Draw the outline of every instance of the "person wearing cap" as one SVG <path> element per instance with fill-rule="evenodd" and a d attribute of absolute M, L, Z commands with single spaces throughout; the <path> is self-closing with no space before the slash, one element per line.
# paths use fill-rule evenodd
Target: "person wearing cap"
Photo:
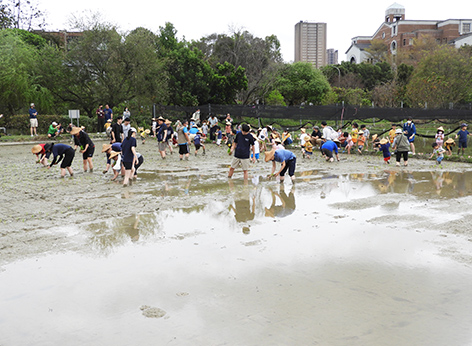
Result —
<path fill-rule="evenodd" d="M 232 178 L 235 168 L 241 166 L 244 176 L 244 180 L 247 181 L 248 179 L 248 172 L 250 161 L 250 152 L 252 151 L 253 155 L 252 162 L 255 162 L 255 155 L 254 138 L 250 132 L 250 128 L 248 124 L 242 124 L 242 131 L 237 133 L 235 137 L 229 152 L 230 155 L 234 153 L 234 156 L 228 174 L 228 178 Z"/>
<path fill-rule="evenodd" d="M 29 111 L 30 127 L 31 137 L 36 136 L 37 136 L 38 118 L 37 120 L 38 113 L 36 109 L 35 108 L 35 104 L 31 102 Z"/>
<path fill-rule="evenodd" d="M 116 122 L 112 124 L 111 135 L 111 142 L 109 143 L 121 143 L 123 139 L 124 135 L 124 128 L 122 125 L 123 120 L 122 116 L 117 116 L 116 118 Z M 128 124 L 129 126 L 129 121 Z"/>
<path fill-rule="evenodd" d="M 134 166 L 138 160 L 137 159 L 136 149 L 137 145 L 136 136 L 136 129 L 132 126 L 128 132 L 128 136 L 123 140 L 122 147 L 122 162 L 125 169 L 125 173 L 123 183 L 124 187 L 132 184 L 132 180 L 130 180 L 134 170 Z"/>
<path fill-rule="evenodd" d="M 103 175 L 107 173 L 109 169 L 111 164 L 110 155 L 112 151 L 116 152 L 121 153 L 122 149 L 122 143 L 120 142 L 118 143 L 108 144 L 104 144 L 103 143 L 101 152 L 106 154 L 107 161 L 105 170 L 102 171 Z"/>
<path fill-rule="evenodd" d="M 450 138 L 448 138 L 444 143 L 447 155 L 450 156 L 452 156 L 452 151 L 454 146 L 456 145 L 454 139 Z"/>
<path fill-rule="evenodd" d="M 158 149 L 163 160 L 166 156 L 167 141 L 166 143 L 167 137 L 167 126 L 165 123 L 165 119 L 161 116 L 157 119 L 158 123 L 158 126 L 156 136 L 158 143 Z"/>
<path fill-rule="evenodd" d="M 46 153 L 44 148 L 45 146 L 45 144 L 38 144 L 34 146 L 33 146 L 31 152 L 36 155 L 37 161 L 36 159 L 36 163 L 40 163 L 44 166 L 46 167 L 47 165 L 47 159 L 45 156 Z"/>
<path fill-rule="evenodd" d="M 93 164 L 92 159 L 94 154 L 95 146 L 93 142 L 90 138 L 88 134 L 79 127 L 73 127 L 70 132 L 74 139 L 75 148 L 73 149 L 76 150 L 80 146 L 80 153 L 82 153 L 83 161 L 83 166 L 84 172 L 87 172 L 87 166 L 90 172 L 93 172 Z"/>
<path fill-rule="evenodd" d="M 458 152 L 457 154 L 459 155 L 462 149 L 462 155 L 464 155 L 465 149 L 466 147 L 467 149 L 467 136 L 468 136 L 472 135 L 468 132 L 467 128 L 467 124 L 463 123 L 462 125 L 461 123 L 461 130 L 457 133 L 455 137 L 456 139 L 459 138 Z"/>
<path fill-rule="evenodd" d="M 301 150 L 302 150 L 302 157 L 305 158 L 306 154 L 306 149 L 305 151 L 306 143 L 307 142 L 311 140 L 310 136 L 306 133 L 306 129 L 305 128 L 301 128 L 299 137 Z"/>
<path fill-rule="evenodd" d="M 296 158 L 295 154 L 288 150 L 283 149 L 279 149 L 275 150 L 273 148 L 270 152 L 265 151 L 265 162 L 272 161 L 272 169 L 271 173 L 268 177 L 275 177 L 280 176 L 280 183 L 284 182 L 285 175 L 287 171 L 292 181 L 295 180 Z M 281 167 L 279 171 L 275 174 L 276 168 L 276 162 L 281 163 Z"/>
<path fill-rule="evenodd" d="M 437 132 L 435 136 L 435 142 L 438 143 L 439 147 L 442 147 L 443 145 L 445 136 L 444 135 L 444 130 L 442 126 L 441 125 L 438 129 L 437 127 Z"/>
<path fill-rule="evenodd" d="M 386 164 L 390 164 L 391 154 L 389 149 L 390 147 L 390 141 L 386 138 L 382 138 L 379 142 L 380 147 L 378 148 L 382 151 L 383 155 L 384 161 Z"/>
<path fill-rule="evenodd" d="M 48 130 L 47 134 L 48 138 L 54 138 L 59 130 L 57 130 L 58 124 L 57 122 L 52 122 L 49 127 Z"/>
<path fill-rule="evenodd" d="M 328 139 L 323 136 L 322 139 L 323 142 L 320 148 L 322 155 L 325 159 L 327 161 L 333 162 L 334 161 L 334 157 L 333 153 L 335 154 L 337 161 L 339 161 L 338 148 L 337 144 L 333 141 L 329 139 Z"/>
<path fill-rule="evenodd" d="M 111 150 L 110 151 L 109 155 L 110 165 L 112 160 L 114 161 L 113 164 L 112 169 L 114 174 L 111 180 L 114 181 L 116 180 L 121 170 L 122 172 L 123 170 L 123 166 L 121 160 L 121 154 L 122 153 Z"/>
<path fill-rule="evenodd" d="M 53 154 L 53 159 L 51 163 L 46 167 L 49 169 L 53 166 L 61 162 L 60 168 L 61 172 L 61 177 L 64 177 L 66 173 L 66 168 L 70 175 L 73 176 L 73 171 L 71 167 L 75 154 L 75 150 L 70 146 L 65 144 L 59 143 L 47 143 L 44 147 L 45 152 L 45 156 L 48 160 L 50 155 Z"/>
<path fill-rule="evenodd" d="M 409 140 L 407 136 L 400 128 L 396 129 L 396 134 L 392 147 L 393 150 L 395 150 L 396 156 L 396 165 L 400 167 L 400 161 L 403 156 L 404 166 L 408 166 L 408 153 L 410 148 L 410 144 Z"/>
<path fill-rule="evenodd" d="M 403 131 L 407 137 L 408 140 L 410 144 L 412 154 L 415 155 L 415 146 L 414 144 L 416 132 L 416 127 L 411 117 L 409 117 L 406 123 L 404 123 L 403 127 Z"/>
<path fill-rule="evenodd" d="M 280 138 L 274 138 L 272 141 L 272 148 L 277 150 L 278 149 L 285 149 L 284 144 L 283 146 L 282 142 Z"/>
<path fill-rule="evenodd" d="M 359 154 L 362 154 L 362 151 L 366 142 L 366 136 L 365 138 L 364 133 L 361 129 L 358 133 L 358 147 L 357 149 Z"/>

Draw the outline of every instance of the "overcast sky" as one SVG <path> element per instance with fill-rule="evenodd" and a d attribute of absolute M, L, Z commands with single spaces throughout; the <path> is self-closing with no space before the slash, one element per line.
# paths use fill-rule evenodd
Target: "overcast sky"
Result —
<path fill-rule="evenodd" d="M 83 11 L 101 12 L 106 20 L 115 24 L 124 32 L 141 26 L 157 33 L 159 26 L 164 26 L 166 22 L 171 22 L 177 30 L 179 39 L 184 37 L 188 40 L 197 40 L 202 37 L 214 33 L 230 33 L 230 27 L 243 28 L 259 38 L 275 34 L 281 42 L 281 49 L 285 62 L 294 61 L 294 25 L 301 20 L 327 23 L 327 46 L 339 50 L 339 61 L 345 60 L 345 52 L 349 48 L 352 36 L 372 36 L 384 20 L 385 10 L 395 1 L 371 1 L 359 0 L 355 2 L 350 0 L 322 1 L 305 0 L 276 2 L 243 0 L 228 2 L 209 0 L 140 1 L 92 0 L 70 1 L 48 0 L 37 0 L 39 9 L 45 11 L 49 30 L 68 29 L 67 20 L 72 13 L 79 14 Z M 398 2 L 406 8 L 406 20 L 429 20 L 468 19 L 472 18 L 472 0 L 450 0 L 438 6 L 423 0 L 411 0 Z"/>

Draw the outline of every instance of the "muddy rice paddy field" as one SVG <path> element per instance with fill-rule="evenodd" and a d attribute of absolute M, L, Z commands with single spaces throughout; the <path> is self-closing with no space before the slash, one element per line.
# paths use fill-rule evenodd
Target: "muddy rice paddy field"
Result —
<path fill-rule="evenodd" d="M 189 161 L 179 161 L 176 153 L 163 160 L 158 157 L 156 142 L 149 140 L 145 145 L 137 144 L 145 159 L 137 181 L 125 189 L 117 182 L 110 181 L 111 173 L 102 175 L 106 160 L 99 150 L 103 142 L 96 142 L 93 173 L 82 173 L 81 155 L 77 153 L 72 167 L 77 174 L 60 180 L 58 167 L 48 170 L 36 164 L 29 145 L 0 145 L 0 345 L 421 345 L 472 345 L 472 165 L 444 161 L 441 168 L 433 161 L 411 159 L 408 168 L 384 165 L 381 156 L 341 154 L 341 162 L 327 163 L 317 156 L 310 160 L 303 160 L 298 148 L 293 150 L 298 156 L 296 184 L 266 179 L 272 165 L 262 162 L 251 166 L 249 183 L 245 184 L 238 169 L 231 181 L 226 178 L 230 160 L 225 149 L 208 145 L 206 156 L 191 156 Z"/>

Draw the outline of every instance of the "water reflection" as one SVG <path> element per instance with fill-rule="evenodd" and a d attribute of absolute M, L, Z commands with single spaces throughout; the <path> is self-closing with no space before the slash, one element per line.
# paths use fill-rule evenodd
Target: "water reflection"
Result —
<path fill-rule="evenodd" d="M 269 187 L 269 191 L 271 192 L 272 202 L 269 208 L 265 207 L 265 216 L 273 218 L 279 217 L 280 218 L 292 215 L 296 208 L 294 189 L 293 185 L 287 187 L 283 184 L 279 184 L 279 191 L 277 192 L 274 187 Z M 286 189 L 288 190 L 288 194 L 286 193 Z"/>
<path fill-rule="evenodd" d="M 282 184 L 268 180 L 263 176 L 253 176 L 249 184 L 241 180 L 211 178 L 192 175 L 175 179 L 167 179 L 151 193 L 160 196 L 168 196 L 168 202 L 163 210 L 148 214 L 134 215 L 123 218 L 116 216 L 104 221 L 87 226 L 90 244 L 107 252 L 111 248 L 131 242 L 153 240 L 169 237 L 169 233 L 176 233 L 175 237 L 179 238 L 178 234 L 191 226 L 186 220 L 191 216 L 200 219 L 199 224 L 208 229 L 214 224 L 224 224 L 224 229 L 229 231 L 242 229 L 243 233 L 250 234 L 252 226 L 267 223 L 268 218 L 277 221 L 284 218 L 298 222 L 297 216 L 292 219 L 299 209 L 306 214 L 313 213 L 316 198 L 323 198 L 323 206 L 318 203 L 315 210 L 320 213 L 324 205 L 350 206 L 359 210 L 366 207 L 365 201 L 356 206 L 358 201 L 386 194 L 413 195 L 419 198 L 453 198 L 472 195 L 472 172 L 448 172 L 439 170 L 422 172 L 414 172 L 406 170 L 386 170 L 376 174 L 351 174 L 327 175 L 315 171 L 301 172 L 301 177 L 310 177 L 308 181 L 299 181 L 295 184 Z M 162 226 L 166 220 L 182 217 L 182 224 L 177 225 L 175 230 L 163 231 Z M 124 191 L 122 198 L 133 198 L 132 193 Z"/>
<path fill-rule="evenodd" d="M 451 198 L 462 197 L 472 195 L 472 172 L 454 172 L 440 171 L 422 172 L 402 171 L 386 170 L 381 178 L 376 181 L 375 178 L 367 179 L 367 182 L 371 181 L 376 189 L 381 193 L 392 193 L 411 194 L 419 197 L 436 198 Z"/>

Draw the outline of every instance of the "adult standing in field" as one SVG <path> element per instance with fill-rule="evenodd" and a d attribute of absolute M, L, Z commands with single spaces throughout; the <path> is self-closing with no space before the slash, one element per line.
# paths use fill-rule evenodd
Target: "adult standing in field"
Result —
<path fill-rule="evenodd" d="M 103 105 L 99 105 L 98 109 L 96 110 L 97 120 L 97 133 L 103 132 L 104 131 L 105 119 L 105 113 L 103 109 Z"/>
<path fill-rule="evenodd" d="M 131 114 L 128 107 L 125 107 L 123 113 L 123 117 L 124 119 L 129 118 L 130 118 Z"/>
<path fill-rule="evenodd" d="M 200 125 L 200 109 L 196 109 L 198 110 L 192 114 L 191 120 L 198 126 Z"/>
<path fill-rule="evenodd" d="M 116 119 L 116 123 L 113 123 L 111 133 L 111 143 L 121 143 L 123 139 L 123 134 L 122 117 L 120 116 L 119 115 Z"/>
<path fill-rule="evenodd" d="M 80 153 L 82 153 L 83 159 L 83 164 L 84 172 L 87 172 L 87 167 L 89 168 L 89 172 L 93 172 L 93 164 L 92 159 L 94 154 L 95 146 L 88 134 L 79 127 L 73 127 L 69 133 L 74 136 L 75 151 L 80 146 Z"/>
<path fill-rule="evenodd" d="M 104 115 L 105 113 L 105 122 L 109 120 L 113 121 L 113 112 L 112 107 L 111 109 L 107 103 L 105 106 Z"/>
<path fill-rule="evenodd" d="M 35 108 L 35 104 L 31 102 L 29 111 L 30 127 L 31 137 L 36 136 L 37 136 L 38 118 L 37 120 L 38 113 L 36 109 Z"/>
<path fill-rule="evenodd" d="M 412 154 L 414 155 L 415 153 L 415 147 L 414 143 L 416 132 L 416 127 L 411 117 L 407 119 L 407 121 L 403 126 L 403 130 L 410 144 Z"/>
<path fill-rule="evenodd" d="M 128 136 L 128 132 L 131 127 L 130 120 L 130 118 L 125 118 L 123 121 L 122 125 L 123 133 L 123 139 L 127 137 Z"/>
<path fill-rule="evenodd" d="M 158 149 L 163 160 L 166 156 L 167 138 L 167 125 L 165 124 L 165 120 L 162 116 L 157 119 L 158 123 L 158 127 L 156 137 L 157 137 L 158 145 Z"/>
<path fill-rule="evenodd" d="M 241 166 L 244 176 L 244 180 L 247 181 L 248 179 L 248 171 L 250 163 L 250 153 L 252 149 L 253 156 L 252 161 L 255 162 L 255 155 L 254 138 L 250 132 L 250 128 L 248 124 L 242 124 L 242 131 L 237 133 L 235 137 L 229 153 L 230 155 L 234 153 L 234 155 L 228 175 L 228 178 L 231 178 L 236 167 Z"/>
<path fill-rule="evenodd" d="M 210 140 L 214 141 L 215 140 L 216 140 L 215 134 L 217 130 L 218 123 L 218 119 L 213 113 L 208 120 L 210 129 Z"/>
<path fill-rule="evenodd" d="M 168 119 L 166 119 L 165 122 L 164 122 L 167 127 L 167 133 L 165 141 L 167 146 L 169 149 L 171 155 L 173 154 L 172 143 L 172 138 L 174 134 L 174 131 L 172 127 L 172 122 Z"/>
<path fill-rule="evenodd" d="M 392 147 L 393 150 L 395 150 L 396 156 L 396 166 L 400 166 L 400 161 L 403 156 L 404 166 L 408 166 L 408 152 L 410 148 L 410 145 L 409 140 L 406 134 L 400 129 L 396 129 L 396 134 Z"/>
<path fill-rule="evenodd" d="M 138 162 L 136 150 L 137 145 L 136 136 L 136 128 L 132 127 L 128 132 L 128 136 L 123 140 L 122 147 L 122 162 L 125 169 L 125 174 L 123 182 L 123 187 L 125 187 L 132 184 L 132 180 L 130 179 L 134 171 L 134 166 L 136 162 Z"/>
<path fill-rule="evenodd" d="M 74 149 L 68 145 L 61 143 L 47 143 L 44 147 L 45 153 L 45 157 L 49 160 L 50 155 L 53 154 L 53 161 L 46 167 L 49 169 L 54 165 L 61 162 L 60 171 L 61 169 L 61 177 L 64 177 L 66 173 L 66 168 L 71 176 L 73 176 L 73 171 L 71 165 L 75 155 Z"/>
<path fill-rule="evenodd" d="M 184 119 L 181 124 L 177 125 L 176 129 L 177 131 L 177 136 L 179 151 L 180 160 L 182 160 L 184 156 L 187 161 L 189 157 L 189 152 L 190 138 L 188 134 L 188 121 Z"/>

